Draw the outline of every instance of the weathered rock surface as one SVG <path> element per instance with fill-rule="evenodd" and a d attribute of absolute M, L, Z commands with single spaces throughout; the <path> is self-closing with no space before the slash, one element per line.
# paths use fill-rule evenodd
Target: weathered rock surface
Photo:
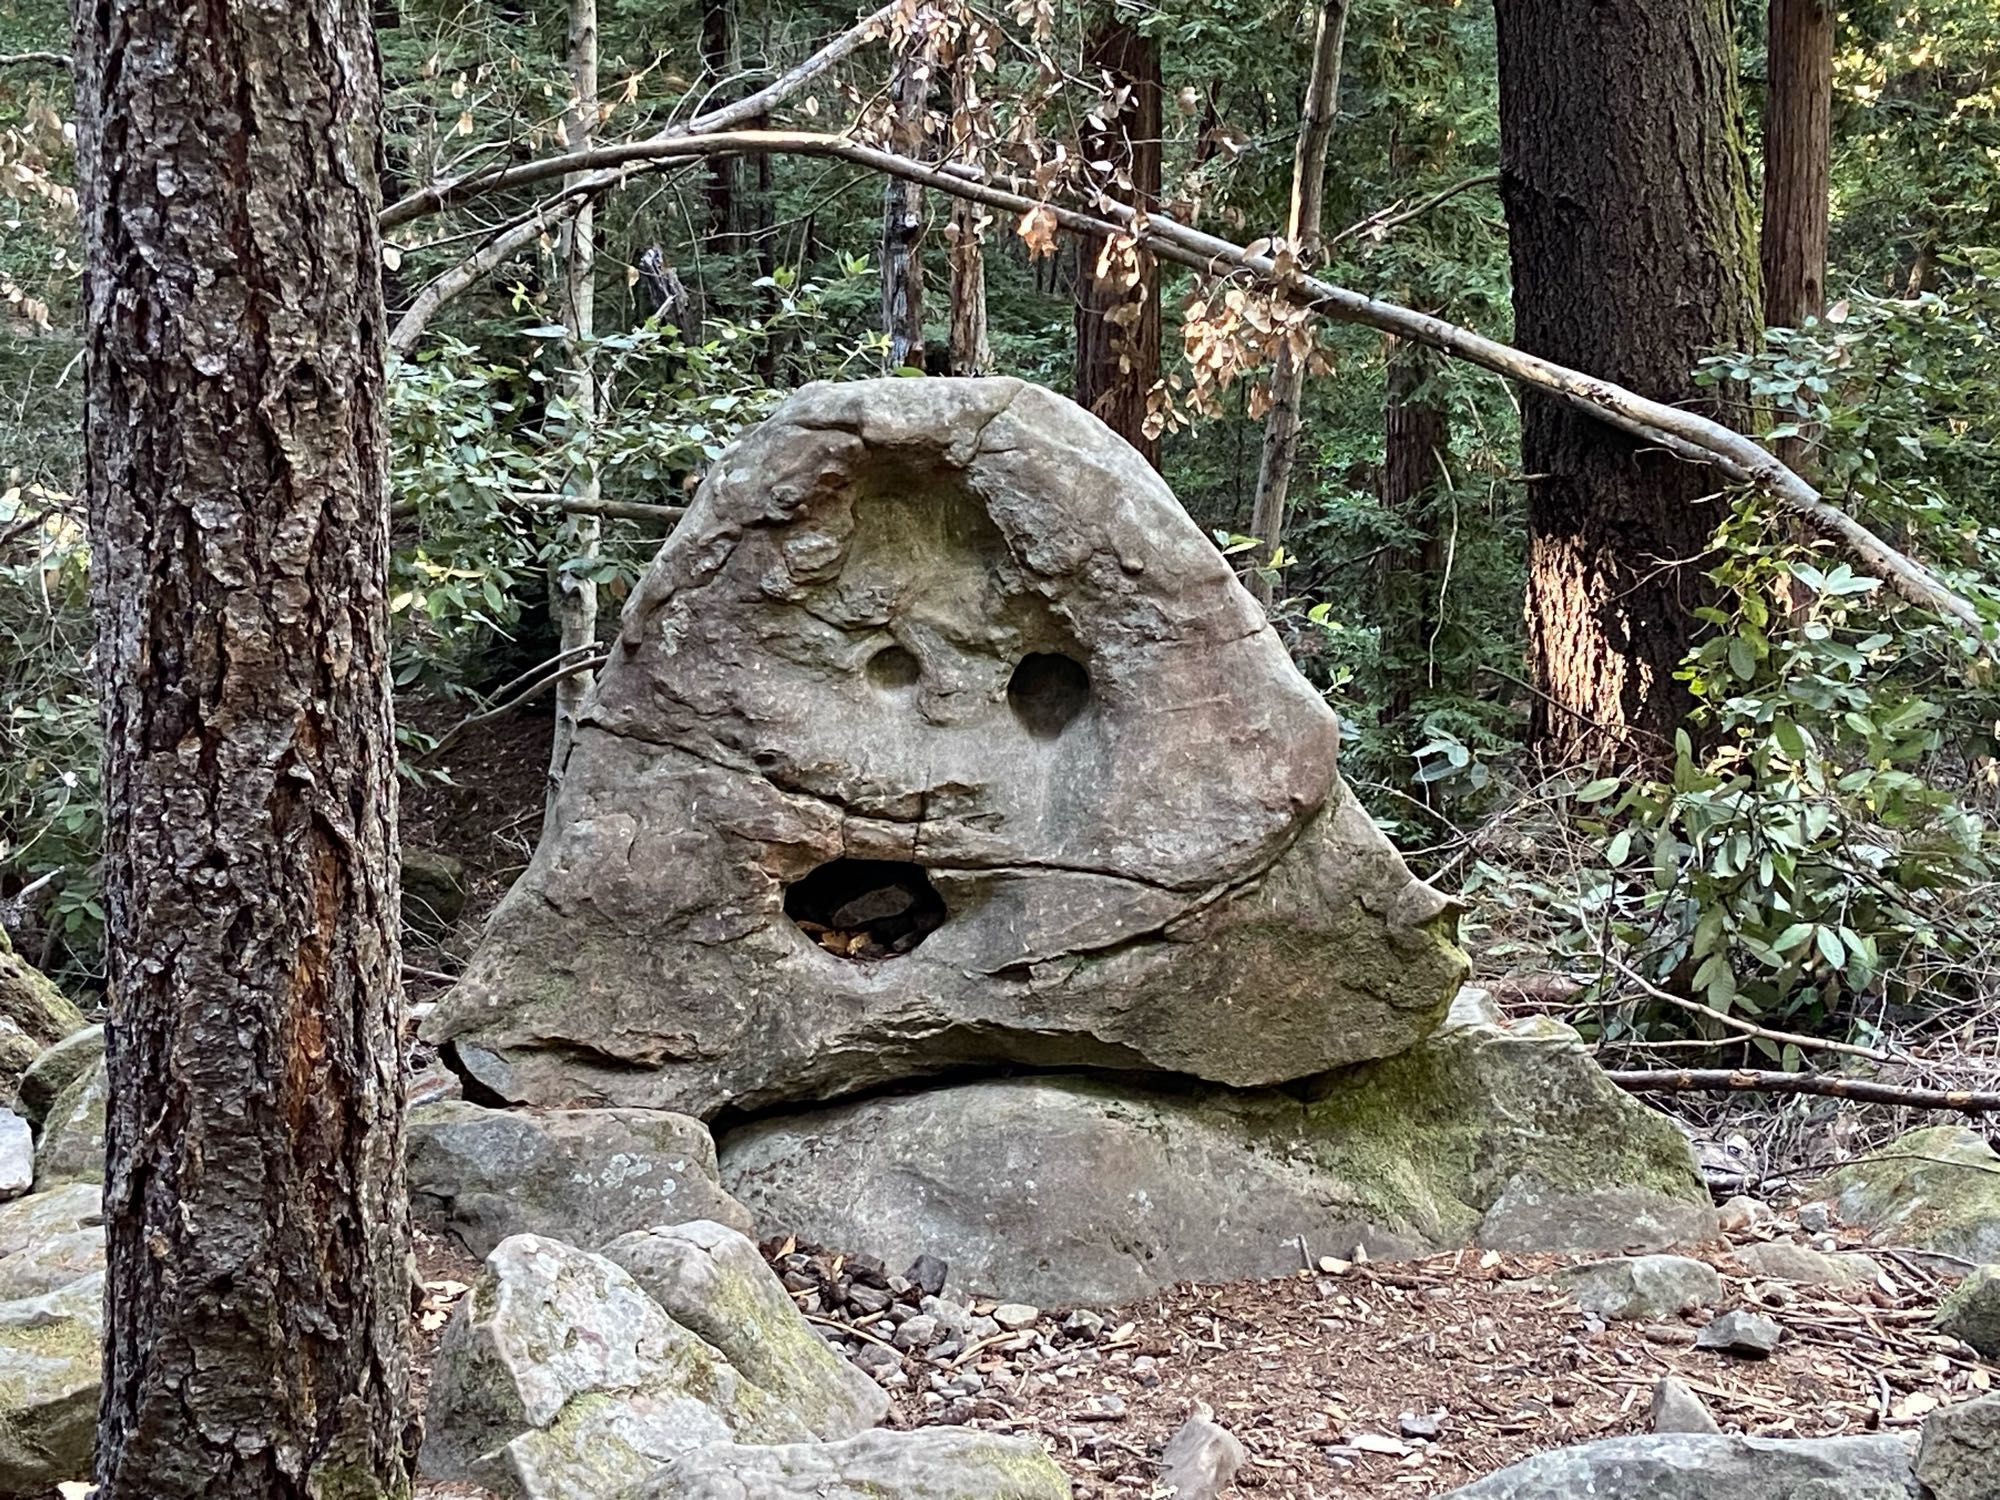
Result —
<path fill-rule="evenodd" d="M 1539 1454 L 1451 1493 L 1447 1500 L 1708 1500 L 1911 1500 L 1911 1442 L 1899 1436 L 1780 1440 L 1677 1434 L 1613 1438 Z"/>
<path fill-rule="evenodd" d="M 1169 1439 L 1161 1459 L 1161 1482 L 1176 1500 L 1219 1500 L 1248 1456 L 1239 1440 L 1213 1420 L 1212 1414 L 1204 1405 Z"/>
<path fill-rule="evenodd" d="M 1825 1253 L 1786 1240 L 1741 1244 L 1735 1251 L 1736 1259 L 1755 1276 L 1805 1285 L 1847 1287 L 1871 1284 L 1883 1273 L 1880 1264 L 1870 1257 L 1859 1253 Z"/>
<path fill-rule="evenodd" d="M 0 1301 L 37 1297 L 104 1269 L 105 1257 L 101 1192 L 94 1184 L 74 1184 L 50 1191 L 37 1193 L 0 1205 Z"/>
<path fill-rule="evenodd" d="M 1274 1091 L 1158 1091 L 1064 1075 L 969 1083 L 768 1119 L 730 1133 L 720 1142 L 723 1180 L 769 1233 L 789 1231 L 903 1264 L 926 1249 L 948 1247 L 954 1285 L 1063 1305 L 1115 1305 L 1176 1282 L 1287 1274 L 1298 1267 L 1298 1235 L 1317 1253 L 1347 1254 L 1359 1243 L 1378 1259 L 1482 1242 L 1508 1249 L 1613 1249 L 1707 1238 L 1714 1216 L 1680 1131 L 1609 1083 L 1567 1028 L 1540 1017 L 1504 1026 L 1470 1001 L 1433 1038 L 1405 1055 L 1341 1074 L 1316 1101 Z"/>
<path fill-rule="evenodd" d="M 1651 1430 L 1656 1434 L 1719 1434 L 1722 1430 L 1711 1412 L 1692 1389 L 1676 1377 L 1666 1376 L 1656 1383 L 1651 1400 L 1650 1413 Z"/>
<path fill-rule="evenodd" d="M 811 1441 L 836 1404 L 816 1402 L 810 1415 L 740 1372 L 714 1347 L 667 1315 L 625 1270 L 607 1258 L 538 1236 L 520 1235 L 501 1242 L 448 1327 L 438 1353 L 420 1469 L 431 1478 L 468 1480 L 525 1500 L 614 1500 L 676 1453 L 713 1442 L 786 1443 Z"/>
<path fill-rule="evenodd" d="M 1876 1152 L 1831 1173 L 1825 1185 L 1843 1222 L 1868 1230 L 1874 1243 L 1934 1250 L 1980 1263 L 2000 1261 L 2000 1158 L 1982 1134 L 1968 1127 L 1944 1125 L 1910 1131 Z"/>
<path fill-rule="evenodd" d="M 34 1180 L 34 1141 L 28 1121 L 10 1109 L 0 1108 L 0 1201 L 16 1198 L 27 1192 Z"/>
<path fill-rule="evenodd" d="M 401 913 L 405 925 L 424 937 L 436 938 L 444 934 L 462 916 L 469 896 L 464 862 L 444 852 L 407 846 L 401 850 Z"/>
<path fill-rule="evenodd" d="M 7 1092 L 45 1050 L 42 1044 L 30 1036 L 9 1016 L 0 1013 L 0 1098 L 7 1097 Z"/>
<path fill-rule="evenodd" d="M 2000 1361 L 2000 1266 L 1988 1265 L 1974 1269 L 1941 1303 L 1936 1316 L 1939 1331 L 1964 1342 L 1986 1359 Z"/>
<path fill-rule="evenodd" d="M 1719 1274 L 1708 1264 L 1684 1256 L 1647 1255 L 1586 1263 L 1565 1270 L 1559 1278 L 1582 1310 L 1608 1320 L 1654 1320 L 1668 1318 L 1697 1307 L 1717 1305 L 1724 1289 Z"/>
<path fill-rule="evenodd" d="M 102 1059 L 76 1076 L 54 1100 L 45 1121 L 36 1155 L 36 1190 L 43 1191 L 69 1183 L 101 1183 L 103 1177 L 108 1096 L 108 1074 Z"/>
<path fill-rule="evenodd" d="M 17 1109 L 37 1128 L 44 1125 L 56 1100 L 79 1076 L 99 1063 L 104 1056 L 104 1029 L 100 1024 L 81 1029 L 40 1053 L 22 1075 L 18 1087 Z"/>
<path fill-rule="evenodd" d="M 804 1318 L 755 1245 L 735 1228 L 699 1220 L 625 1235 L 605 1246 L 604 1256 L 622 1267 L 670 1317 L 717 1348 L 737 1371 L 799 1415 L 818 1438 L 844 1437 L 873 1426 L 886 1416 L 890 1401 L 880 1386 L 833 1351 Z"/>
<path fill-rule="evenodd" d="M 1916 1476 L 1929 1490 L 1929 1500 L 1991 1500 L 2000 1495 L 2000 1395 L 1991 1395 L 1941 1408 L 1927 1419 L 1915 1467 Z"/>
<path fill-rule="evenodd" d="M 685 1115 L 653 1110 L 497 1110 L 462 1101 L 446 1101 L 411 1110 L 406 1133 L 406 1163 L 413 1210 L 419 1218 L 447 1226 L 481 1257 L 513 1233 L 543 1234 L 590 1250 L 637 1228 L 692 1219 L 711 1219 L 747 1230 L 749 1214 L 717 1185 L 715 1147 L 705 1125 Z"/>
<path fill-rule="evenodd" d="M 0 1302 L 0 1498 L 39 1497 L 53 1493 L 57 1483 L 89 1477 L 97 1417 L 103 1328 L 103 1276 L 99 1272 L 34 1298 Z"/>
<path fill-rule="evenodd" d="M 1710 1321 L 1697 1335 L 1696 1346 L 1751 1359 L 1763 1359 L 1775 1351 L 1784 1336 L 1783 1326 L 1765 1314 L 1739 1309 L 1725 1312 Z"/>
<path fill-rule="evenodd" d="M 1093 1065 L 1172 1072 L 1236 1086 L 1271 1085 L 1403 1050 L 1435 1026 L 1465 972 L 1445 898 L 1414 878 L 1336 775 L 1337 723 L 1216 551 L 1145 462 L 1071 402 L 1015 380 L 889 381 L 807 386 L 721 458 L 625 609 L 619 642 L 585 711 L 551 834 L 496 914 L 463 978 L 425 1027 L 485 1089 L 510 1102 L 638 1104 L 700 1113 L 811 1101 L 965 1064 Z"/>
<path fill-rule="evenodd" d="M 49 980 L 16 953 L 4 925 L 0 923 L 0 1020 L 7 1021 L 6 1046 L 0 1049 L 0 1059 L 11 1066 L 0 1077 L 0 1085 L 12 1088 L 30 1056 L 55 1044 L 87 1025 L 82 1012 Z M 17 1033 L 32 1045 L 33 1052 L 13 1039 Z"/>
<path fill-rule="evenodd" d="M 674 1459 L 633 1493 L 632 1500 L 1068 1500 L 1071 1487 L 1037 1442 L 959 1428 L 939 1427 L 907 1432 L 870 1432 L 839 1442 L 774 1446 L 715 1444 Z"/>

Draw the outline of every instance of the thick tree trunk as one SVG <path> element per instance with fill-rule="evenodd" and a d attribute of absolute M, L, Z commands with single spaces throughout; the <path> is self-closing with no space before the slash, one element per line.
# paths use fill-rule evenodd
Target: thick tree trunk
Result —
<path fill-rule="evenodd" d="M 1316 261 L 1320 249 L 1324 177 L 1333 119 L 1336 112 L 1348 0 L 1326 0 L 1319 11 L 1314 51 L 1295 156 L 1287 235 L 1308 266 Z M 1271 403 L 1266 422 L 1250 531 L 1263 542 L 1267 558 L 1282 546 L 1285 537 L 1289 490 L 1302 423 L 1301 397 L 1307 365 L 1287 344 L 1280 348 L 1271 379 Z M 1268 607 L 1274 593 L 1269 573 L 1260 569 L 1249 576 L 1252 592 Z"/>
<path fill-rule="evenodd" d="M 105 752 L 105 896 L 111 987 L 107 1190 L 108 1318 L 97 1464 L 102 1500 L 351 1500 L 408 1493 L 410 1246 L 402 1175 L 394 742 L 387 662 L 387 515 L 377 170 L 380 90 L 365 0 L 217 1 L 196 16 L 169 0 L 95 0 L 76 11 L 77 111 L 86 248 L 87 469 Z"/>
<path fill-rule="evenodd" d="M 594 214 L 588 203 L 568 219 L 561 238 L 569 400 L 575 425 L 587 429 L 596 423 L 597 395 L 590 342 L 594 333 Z M 593 515 L 574 515 L 562 522 L 566 541 L 549 582 L 559 635 L 558 655 L 567 654 L 595 641 L 599 613 L 597 586 L 589 571 L 598 556 L 602 522 Z M 594 134 L 597 108 L 598 32 L 596 0 L 570 0 L 568 60 L 573 96 L 564 121 L 569 150 L 587 149 Z M 593 673 L 579 670 L 558 680 L 554 690 L 554 721 L 546 800 L 547 815 L 551 818 L 584 701 L 592 685 Z M 595 466 L 573 479 L 569 489 L 580 500 L 594 504 L 601 496 Z"/>
<path fill-rule="evenodd" d="M 949 346 L 952 374 L 959 376 L 979 376 L 991 373 L 992 361 L 988 329 L 983 237 L 987 216 L 978 204 L 959 198 L 952 205 L 949 262 L 951 280 Z M 982 111 L 977 88 L 977 68 L 970 45 L 966 45 L 954 63 L 952 78 L 953 160 L 976 161 L 976 141 Z"/>
<path fill-rule="evenodd" d="M 924 288 L 920 244 L 924 226 L 923 189 L 913 182 L 892 178 L 885 183 L 883 195 L 881 290 L 882 324 L 888 343 L 884 364 L 887 371 L 924 367 Z M 928 71 L 922 19 L 919 15 L 898 51 L 889 88 L 891 119 L 889 148 L 911 160 L 922 159 L 928 89 Z"/>
<path fill-rule="evenodd" d="M 1444 475 L 1442 457 L 1450 441 L 1446 410 L 1422 392 L 1437 363 L 1421 346 L 1392 336 L 1385 340 L 1385 455 L 1381 491 L 1384 510 L 1416 531 L 1417 539 L 1384 555 L 1385 617 L 1403 621 L 1402 637 L 1391 644 L 1389 654 L 1397 671 L 1381 717 L 1384 724 L 1397 723 L 1409 714 L 1414 703 L 1419 664 L 1426 664 L 1436 623 L 1435 599 L 1440 562 L 1438 539 L 1430 510 L 1435 488 Z"/>
<path fill-rule="evenodd" d="M 1730 17 L 1723 0 L 1498 0 L 1504 204 L 1511 238 L 1517 342 L 1524 351 L 1591 372 L 1658 401 L 1703 408 L 1691 371 L 1714 348 L 1747 347 L 1756 337 L 1755 259 Z M 1666 750 L 1689 705 L 1673 675 L 1696 636 L 1703 561 L 1719 512 L 1700 502 L 1717 488 L 1714 474 L 1633 442 L 1570 406 L 1531 392 L 1523 400 L 1523 464 L 1528 477 L 1529 562 L 1527 592 L 1535 747 L 1555 759 L 1634 764 Z"/>
<path fill-rule="evenodd" d="M 1157 463 L 1158 441 L 1147 424 L 1149 397 L 1159 377 L 1161 322 L 1160 284 L 1156 257 L 1128 240 L 1084 247 L 1080 253 L 1076 315 L 1075 397 L 1150 461 Z M 1128 91 L 1124 108 L 1099 131 L 1089 131 L 1084 144 L 1086 160 L 1112 162 L 1112 179 L 1100 184 L 1106 196 L 1144 211 L 1156 207 L 1161 185 L 1162 87 L 1158 44 L 1124 21 L 1106 18 L 1093 29 L 1086 48 L 1085 73 L 1094 80 L 1105 74 Z"/>
<path fill-rule="evenodd" d="M 700 55 L 704 71 L 721 86 L 712 97 L 711 108 L 737 98 L 742 70 L 742 53 L 737 0 L 700 0 L 701 26 Z M 705 196 L 708 208 L 708 228 L 719 249 L 734 249 L 734 237 L 741 227 L 741 157 L 717 154 L 705 162 Z"/>
<path fill-rule="evenodd" d="M 1823 0 L 1772 0 L 1769 7 L 1768 78 L 1764 117 L 1763 215 L 1760 244 L 1766 326 L 1795 327 L 1824 309 L 1829 214 L 1832 80 L 1835 19 L 1832 6 Z"/>

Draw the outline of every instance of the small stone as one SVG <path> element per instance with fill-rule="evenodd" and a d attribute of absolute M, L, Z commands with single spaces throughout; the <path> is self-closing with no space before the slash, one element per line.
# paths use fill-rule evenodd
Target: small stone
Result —
<path fill-rule="evenodd" d="M 1763 1202 L 1747 1195 L 1739 1194 L 1730 1198 L 1718 1211 L 1718 1227 L 1725 1233 L 1741 1233 L 1770 1218 L 1770 1210 Z"/>
<path fill-rule="evenodd" d="M 1096 1339 L 1102 1332 L 1106 1321 L 1099 1313 L 1085 1309 L 1079 1309 L 1072 1312 L 1062 1325 L 1063 1331 L 1077 1338 Z"/>
<path fill-rule="evenodd" d="M 1929 1416 L 1924 1426 L 1922 1440 L 1915 1463 L 1915 1477 L 1928 1488 L 1933 1500 L 1991 1500 L 2000 1490 L 2000 1393 L 1941 1408 Z"/>
<path fill-rule="evenodd" d="M 900 1366 L 899 1358 L 894 1350 L 872 1342 L 865 1342 L 852 1360 L 858 1367 L 879 1380 L 882 1373 Z"/>
<path fill-rule="evenodd" d="M 1668 1375 L 1654 1386 L 1651 1405 L 1651 1429 L 1655 1434 L 1672 1433 L 1717 1434 L 1722 1429 L 1694 1391 L 1678 1378 Z"/>
<path fill-rule="evenodd" d="M 1090 1396 L 1079 1415 L 1080 1420 L 1103 1421 L 1122 1420 L 1127 1414 L 1127 1406 L 1123 1398 L 1115 1394 L 1108 1393 Z"/>
<path fill-rule="evenodd" d="M 2000 1360 L 2000 1264 L 1977 1267 L 1939 1305 L 1935 1321 L 1939 1331 L 1966 1344 L 1987 1360 Z"/>
<path fill-rule="evenodd" d="M 877 1316 L 885 1312 L 891 1304 L 891 1296 L 887 1290 L 856 1282 L 849 1286 L 846 1294 L 848 1303 L 861 1314 L 868 1316 Z"/>
<path fill-rule="evenodd" d="M 1718 1304 L 1723 1290 L 1719 1274 L 1708 1264 L 1683 1256 L 1649 1255 L 1584 1263 L 1560 1274 L 1581 1310 L 1611 1320 L 1648 1320 L 1669 1317 L 1693 1307 Z"/>
<path fill-rule="evenodd" d="M 1808 1233 L 1825 1233 L 1831 1226 L 1831 1210 L 1829 1204 L 1822 1202 L 1812 1202 L 1803 1205 L 1798 1209 L 1797 1218 L 1802 1229 Z"/>
<path fill-rule="evenodd" d="M 898 1329 L 893 1340 L 896 1348 L 912 1352 L 924 1350 L 938 1340 L 938 1321 L 929 1315 L 919 1314 L 905 1320 Z"/>
<path fill-rule="evenodd" d="M 925 1252 L 917 1258 L 905 1272 L 906 1279 L 927 1297 L 941 1296 L 949 1274 L 949 1266 L 945 1260 Z"/>
<path fill-rule="evenodd" d="M 1003 1331 L 1016 1332 L 1033 1327 L 1040 1319 L 1040 1310 L 1032 1305 L 1017 1303 L 1004 1303 L 995 1308 L 992 1316 L 994 1321 Z"/>
<path fill-rule="evenodd" d="M 1179 1500 L 1216 1500 L 1230 1485 L 1247 1456 L 1242 1445 L 1232 1434 L 1214 1422 L 1211 1410 L 1197 1402 L 1194 1413 L 1167 1444 L 1162 1459 L 1162 1479 L 1169 1492 Z"/>
<path fill-rule="evenodd" d="M 1721 1314 L 1702 1329 L 1696 1340 L 1696 1347 L 1757 1359 L 1768 1357 L 1777 1347 L 1783 1336 L 1783 1328 L 1776 1320 L 1762 1314 L 1737 1310 Z"/>
<path fill-rule="evenodd" d="M 1881 1273 L 1881 1266 L 1870 1257 L 1860 1254 L 1830 1254 L 1783 1240 L 1738 1246 L 1735 1256 L 1753 1275 L 1802 1285 L 1846 1287 L 1871 1284 Z"/>
<path fill-rule="evenodd" d="M 32 1134 L 28 1121 L 10 1109 L 0 1108 L 0 1202 L 16 1198 L 27 1192 L 34 1181 L 34 1148 Z"/>
<path fill-rule="evenodd" d="M 1399 1431 L 1403 1438 L 1429 1440 L 1437 1438 L 1441 1430 L 1443 1412 L 1422 1413 L 1404 1412 L 1399 1419 Z"/>

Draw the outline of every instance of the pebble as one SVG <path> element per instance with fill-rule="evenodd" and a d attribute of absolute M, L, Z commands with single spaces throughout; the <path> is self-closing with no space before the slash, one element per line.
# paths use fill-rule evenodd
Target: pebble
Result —
<path fill-rule="evenodd" d="M 1651 1402 L 1651 1430 L 1656 1434 L 1678 1433 L 1685 1434 L 1719 1434 L 1722 1429 L 1694 1391 L 1678 1378 L 1667 1376 L 1656 1383 Z"/>
<path fill-rule="evenodd" d="M 1748 1358 L 1767 1358 L 1777 1347 L 1783 1335 L 1782 1326 L 1775 1320 L 1762 1314 L 1738 1310 L 1721 1314 L 1700 1331 L 1695 1347 L 1716 1350 Z"/>
<path fill-rule="evenodd" d="M 1825 1233 L 1831 1226 L 1831 1210 L 1828 1204 L 1821 1202 L 1803 1204 L 1797 1211 L 1797 1218 L 1800 1225 L 1807 1233 L 1816 1234 Z"/>
<path fill-rule="evenodd" d="M 934 1317 L 922 1313 L 906 1318 L 897 1329 L 893 1341 L 897 1348 L 907 1351 L 920 1351 L 928 1348 L 938 1340 L 938 1323 Z"/>
<path fill-rule="evenodd" d="M 1040 1310 L 1032 1305 L 1016 1303 L 1004 1303 L 995 1308 L 992 1316 L 999 1329 L 1011 1332 L 1017 1332 L 1034 1326 L 1040 1319 Z"/>
<path fill-rule="evenodd" d="M 921 1291 L 926 1299 L 938 1297 L 942 1292 L 949 1273 L 948 1262 L 927 1253 L 919 1256 L 904 1273 L 906 1280 Z"/>
<path fill-rule="evenodd" d="M 1399 1419 L 1399 1430 L 1403 1438 L 1429 1440 L 1437 1438 L 1441 1430 L 1442 1412 L 1421 1413 L 1403 1412 Z"/>
<path fill-rule="evenodd" d="M 860 1313 L 873 1316 L 881 1314 L 890 1306 L 891 1298 L 887 1290 L 875 1288 L 858 1282 L 848 1288 L 847 1297 L 848 1303 Z"/>

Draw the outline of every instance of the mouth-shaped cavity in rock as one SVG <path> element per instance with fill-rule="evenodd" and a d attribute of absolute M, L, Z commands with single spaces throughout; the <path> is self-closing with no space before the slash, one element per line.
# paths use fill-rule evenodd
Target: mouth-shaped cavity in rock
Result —
<path fill-rule="evenodd" d="M 784 910 L 793 923 L 823 950 L 850 961 L 877 961 L 895 958 L 912 951 L 947 919 L 947 907 L 923 867 L 909 862 L 842 858 L 820 865 L 785 890 Z"/>
<path fill-rule="evenodd" d="M 1007 701 L 1015 717 L 1030 734 L 1039 739 L 1056 739 L 1089 703 L 1091 687 L 1088 671 L 1080 662 L 1060 653 L 1032 653 L 1021 658 L 1007 686 Z"/>

